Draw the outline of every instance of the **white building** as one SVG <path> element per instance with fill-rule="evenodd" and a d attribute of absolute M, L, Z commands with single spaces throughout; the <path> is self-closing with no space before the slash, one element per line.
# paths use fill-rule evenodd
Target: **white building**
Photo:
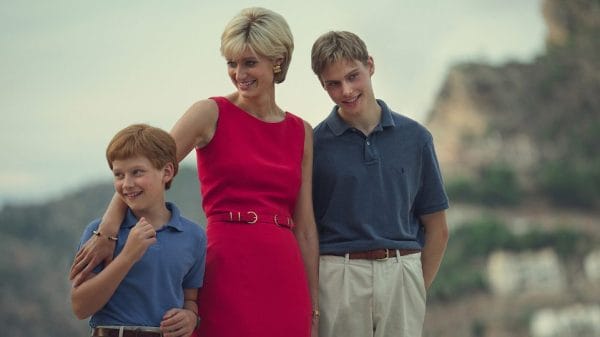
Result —
<path fill-rule="evenodd" d="M 536 312 L 532 318 L 530 325 L 530 333 L 531 337 L 596 337 L 600 336 L 600 305 L 593 305 L 589 306 L 579 305 L 575 305 L 558 310 L 548 309 L 543 309 Z"/>
<path fill-rule="evenodd" d="M 539 293 L 557 293 L 564 289 L 566 284 L 566 279 L 564 275 L 558 258 L 555 252 L 551 248 L 536 252 L 512 253 L 501 251 L 493 253 L 489 258 L 487 268 L 488 281 L 493 293 L 499 295 L 503 295 L 520 294 L 524 292 Z"/>

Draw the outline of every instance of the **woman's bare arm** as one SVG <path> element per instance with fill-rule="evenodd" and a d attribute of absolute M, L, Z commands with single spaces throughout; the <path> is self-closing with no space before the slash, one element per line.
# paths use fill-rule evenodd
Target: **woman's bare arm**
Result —
<path fill-rule="evenodd" d="M 313 310 L 318 310 L 318 274 L 319 254 L 318 237 L 314 215 L 312 199 L 312 180 L 313 158 L 313 143 L 312 139 L 313 131 L 309 124 L 305 122 L 305 140 L 304 153 L 302 163 L 302 181 L 298 199 L 295 210 L 294 219 L 295 225 L 294 232 L 300 248 L 304 263 L 308 281 Z M 312 336 L 317 336 L 318 326 L 318 316 L 313 316 Z"/>

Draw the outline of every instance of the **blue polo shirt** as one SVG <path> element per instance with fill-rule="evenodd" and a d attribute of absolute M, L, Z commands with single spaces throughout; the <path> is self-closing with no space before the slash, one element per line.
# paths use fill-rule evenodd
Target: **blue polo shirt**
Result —
<path fill-rule="evenodd" d="M 157 231 L 157 242 L 149 247 L 141 259 L 135 263 L 108 302 L 103 308 L 92 316 L 89 323 L 92 328 L 101 325 L 129 325 L 158 327 L 166 311 L 173 308 L 182 308 L 184 301 L 183 289 L 202 287 L 205 265 L 206 237 L 204 230 L 200 226 L 181 216 L 177 207 L 171 203 L 166 203 L 167 207 L 171 212 L 171 219 L 167 224 Z M 122 251 L 131 229 L 138 221 L 129 209 L 120 228 L 115 253 L 115 257 Z M 88 225 L 81 238 L 80 247 L 91 237 L 92 231 L 98 228 L 100 218 Z M 95 269 L 96 274 L 102 271 L 102 267 Z"/>
<path fill-rule="evenodd" d="M 417 122 L 391 111 L 382 100 L 376 100 L 381 108 L 381 120 L 369 136 L 345 123 L 338 114 L 336 105 L 329 116 L 314 128 L 314 158 L 313 187 L 314 209 L 319 235 L 321 254 L 340 253 L 386 248 L 399 249 L 422 249 L 424 245 L 424 230 L 418 216 L 448 209 L 448 202 L 430 132 Z"/>

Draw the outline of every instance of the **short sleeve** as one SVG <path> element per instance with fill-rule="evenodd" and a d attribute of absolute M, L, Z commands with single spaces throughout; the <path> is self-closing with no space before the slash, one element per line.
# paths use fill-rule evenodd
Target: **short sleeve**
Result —
<path fill-rule="evenodd" d="M 415 211 L 416 215 L 420 215 L 429 214 L 449 208 L 449 202 L 445 190 L 442 176 L 431 136 L 430 136 L 423 147 L 421 154 L 421 185 L 415 201 Z"/>
<path fill-rule="evenodd" d="M 197 246 L 199 249 L 199 254 L 196 255 L 194 262 L 191 268 L 184 278 L 183 283 L 183 288 L 187 289 L 192 288 L 199 288 L 202 286 L 203 282 L 206 260 L 206 244 L 207 246 L 206 237 L 202 231 L 202 230 L 198 228 L 199 232 L 199 242 Z"/>

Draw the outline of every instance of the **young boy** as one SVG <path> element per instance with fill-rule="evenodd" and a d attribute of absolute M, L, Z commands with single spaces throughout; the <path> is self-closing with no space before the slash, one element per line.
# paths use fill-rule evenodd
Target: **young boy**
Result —
<path fill-rule="evenodd" d="M 317 39 L 312 48 L 312 69 L 335 105 L 329 116 L 314 129 L 314 161 L 313 182 L 314 208 L 320 243 L 320 281 L 319 290 L 320 316 L 319 333 L 320 337 L 353 336 L 404 337 L 421 336 L 425 314 L 426 290 L 433 281 L 443 256 L 448 238 L 445 210 L 448 204 L 430 133 L 416 122 L 394 112 L 381 100 L 375 98 L 371 81 L 376 67 L 362 39 L 350 32 L 328 32 Z"/>
<path fill-rule="evenodd" d="M 116 241 L 115 258 L 109 265 L 97 268 L 94 273 L 71 291 L 71 300 L 74 313 L 81 319 L 91 316 L 92 336 L 133 336 L 144 337 L 159 336 L 172 337 L 189 336 L 198 324 L 196 301 L 198 288 L 202 285 L 205 261 L 206 239 L 204 232 L 199 226 L 184 218 L 174 204 L 165 201 L 165 194 L 178 170 L 175 142 L 166 131 L 143 124 L 136 124 L 123 129 L 114 136 L 106 150 L 108 164 L 113 173 L 115 190 L 129 208 L 117 237 L 107 236 L 97 230 L 100 219 L 95 220 L 87 226 L 80 240 L 80 247 L 93 235 L 103 239 Z"/>

